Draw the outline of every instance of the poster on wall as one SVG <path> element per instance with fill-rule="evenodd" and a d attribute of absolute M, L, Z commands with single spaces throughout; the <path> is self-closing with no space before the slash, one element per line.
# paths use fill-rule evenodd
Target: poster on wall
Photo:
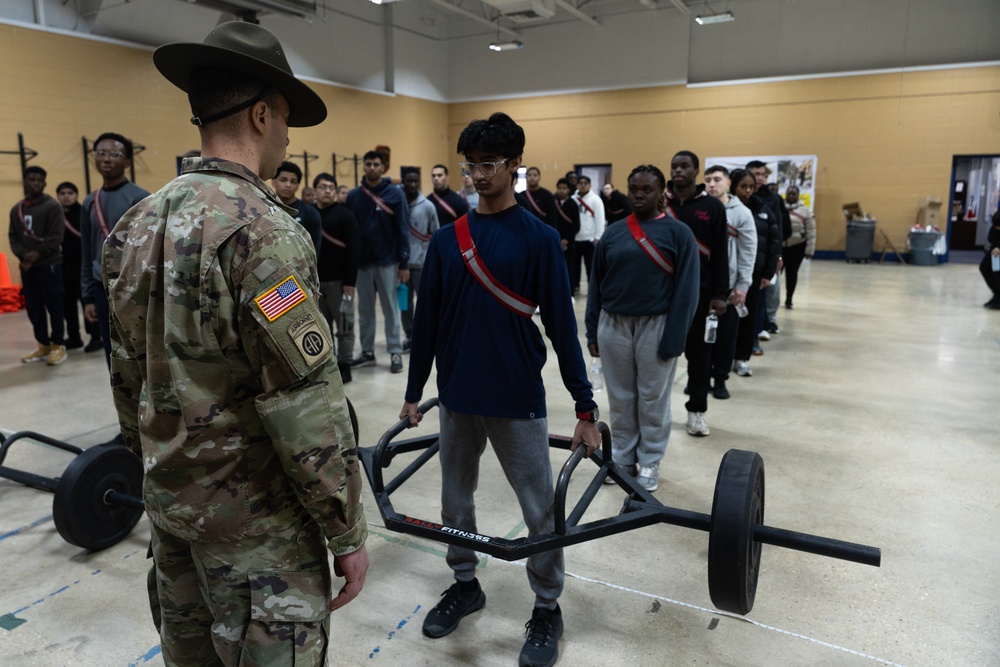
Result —
<path fill-rule="evenodd" d="M 817 168 L 817 155 L 789 155 L 779 156 L 771 155 L 769 156 L 711 157 L 704 161 L 702 172 L 710 166 L 721 165 L 731 171 L 737 168 L 744 168 L 749 161 L 758 160 L 764 162 L 770 172 L 769 183 L 776 183 L 782 198 L 789 185 L 794 185 L 800 189 L 800 202 L 809 209 L 814 209 L 815 187 Z"/>

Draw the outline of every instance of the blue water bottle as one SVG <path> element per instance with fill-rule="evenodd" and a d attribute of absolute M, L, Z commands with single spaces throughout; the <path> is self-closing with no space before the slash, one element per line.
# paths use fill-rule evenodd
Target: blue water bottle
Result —
<path fill-rule="evenodd" d="M 404 283 L 400 283 L 397 288 L 398 307 L 400 311 L 408 311 L 408 286 Z"/>

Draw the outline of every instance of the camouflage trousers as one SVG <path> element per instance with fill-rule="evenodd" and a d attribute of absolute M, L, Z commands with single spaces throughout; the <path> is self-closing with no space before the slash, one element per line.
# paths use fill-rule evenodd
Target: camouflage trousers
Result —
<path fill-rule="evenodd" d="M 161 640 L 163 660 L 167 666 L 277 667 L 287 665 L 324 666 L 327 652 L 331 593 L 331 578 L 325 539 L 316 524 L 308 519 L 280 532 L 226 543 L 187 542 L 152 525 L 151 549 L 154 560 L 148 580 L 151 609 Z"/>

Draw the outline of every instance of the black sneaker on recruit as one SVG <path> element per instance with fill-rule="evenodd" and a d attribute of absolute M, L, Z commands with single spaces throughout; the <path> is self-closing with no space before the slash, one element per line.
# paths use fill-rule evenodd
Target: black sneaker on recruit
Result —
<path fill-rule="evenodd" d="M 428 614 L 423 623 L 423 632 L 425 636 L 432 638 L 439 638 L 448 635 L 456 629 L 463 617 L 483 608 L 486 599 L 477 579 L 465 584 L 457 582 L 444 592 L 441 600 Z"/>
<path fill-rule="evenodd" d="M 559 605 L 553 610 L 535 607 L 532 617 L 526 624 L 526 640 L 519 656 L 519 667 L 550 667 L 555 664 L 558 658 L 558 644 L 563 631 L 563 622 Z"/>

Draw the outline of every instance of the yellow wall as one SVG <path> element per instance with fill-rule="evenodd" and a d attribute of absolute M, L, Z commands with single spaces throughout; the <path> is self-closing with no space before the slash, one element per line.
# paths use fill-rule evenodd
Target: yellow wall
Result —
<path fill-rule="evenodd" d="M 190 112 L 185 94 L 161 77 L 152 64 L 151 51 L 15 27 L 0 24 L 0 88 L 5 92 L 0 124 L 0 150 L 17 150 L 17 132 L 23 132 L 26 146 L 40 152 L 30 163 L 47 169 L 49 195 L 62 180 L 74 181 L 84 191 L 84 177 L 81 136 L 92 140 L 105 131 L 116 131 L 147 147 L 135 160 L 137 184 L 153 192 L 176 175 L 176 157 L 199 146 L 197 129 L 189 123 Z M 328 105 L 329 119 L 319 127 L 290 129 L 289 154 L 300 154 L 304 151 L 321 156 L 309 164 L 310 176 L 332 169 L 332 155 L 362 154 L 380 143 L 392 148 L 391 176 L 398 177 L 400 164 L 422 166 L 425 190 L 430 187 L 430 167 L 449 158 L 447 139 L 447 108 L 444 104 L 400 96 L 392 97 L 311 83 Z M 9 209 L 23 194 L 18 156 L 0 154 L 0 208 L 3 212 L 0 252 L 7 253 L 14 283 L 20 283 L 16 259 L 11 256 L 7 237 Z M 354 186 L 353 166 L 343 164 L 337 169 L 340 182 Z M 100 186 L 100 177 L 91 163 L 91 186 Z"/>
<path fill-rule="evenodd" d="M 331 168 L 331 153 L 359 154 L 379 143 L 392 146 L 392 174 L 404 163 L 423 166 L 425 191 L 429 186 L 429 168 L 436 163 L 457 164 L 454 148 L 459 133 L 468 121 L 503 109 L 524 126 L 527 136 L 526 161 L 540 167 L 547 187 L 575 163 L 613 163 L 618 186 L 634 165 L 651 162 L 665 168 L 674 152 L 685 148 L 701 155 L 818 154 L 816 211 L 819 224 L 818 249 L 839 250 L 844 248 L 845 228 L 840 205 L 859 200 L 901 250 L 921 200 L 932 194 L 947 202 L 952 155 L 1000 152 L 1000 66 L 959 69 L 691 89 L 675 86 L 449 105 L 400 96 L 392 97 L 314 84 L 328 105 L 331 117 L 320 127 L 291 130 L 289 152 L 321 155 L 309 165 L 311 175 Z M 104 131 L 117 131 L 148 147 L 136 160 L 137 183 L 153 191 L 174 176 L 176 156 L 198 146 L 197 130 L 189 124 L 186 97 L 155 72 L 149 51 L 0 24 L 0 85 L 5 92 L 4 114 L 0 114 L 0 150 L 15 150 L 19 130 L 39 156 L 32 162 L 48 169 L 50 193 L 61 179 L 83 184 L 81 135 L 92 139 Z M 6 212 L 22 194 L 17 156 L 0 156 L 0 207 Z M 353 185 L 353 174 L 343 165 L 337 176 Z M 5 233 L 0 236 L 0 251 L 10 253 Z M 92 186 L 100 177 L 92 169 Z"/>
<path fill-rule="evenodd" d="M 526 129 L 525 161 L 542 169 L 542 184 L 550 186 L 576 163 L 613 163 L 615 184 L 621 188 L 632 166 L 652 162 L 666 171 L 672 155 L 683 148 L 702 156 L 728 156 L 817 154 L 818 160 L 816 207 L 819 250 L 844 250 L 846 228 L 841 211 L 843 203 L 858 202 L 876 218 L 898 249 L 905 252 L 905 237 L 925 196 L 936 195 L 947 205 L 953 154 L 1000 153 L 1000 66 L 702 88 L 675 86 L 496 101 L 449 105 L 449 143 L 453 146 L 466 122 L 502 109 Z M 876 238 L 875 249 L 880 251 L 883 240 Z"/>

